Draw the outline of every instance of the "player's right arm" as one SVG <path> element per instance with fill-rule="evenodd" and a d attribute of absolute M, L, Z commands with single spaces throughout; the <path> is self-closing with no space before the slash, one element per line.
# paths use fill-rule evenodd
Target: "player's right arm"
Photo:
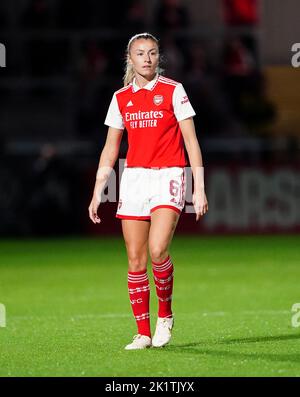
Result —
<path fill-rule="evenodd" d="M 91 202 L 88 209 L 89 213 L 89 216 L 93 223 L 100 223 L 101 221 L 97 213 L 101 200 L 101 194 L 106 185 L 108 179 L 118 157 L 121 142 L 123 133 L 123 130 L 111 127 L 109 127 L 107 136 L 105 144 L 100 156 L 99 164 L 96 177 L 95 185 Z"/>

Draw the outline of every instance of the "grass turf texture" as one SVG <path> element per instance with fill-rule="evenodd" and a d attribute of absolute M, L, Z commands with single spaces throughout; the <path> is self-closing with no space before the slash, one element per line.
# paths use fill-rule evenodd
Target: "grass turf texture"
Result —
<path fill-rule="evenodd" d="M 277 236 L 187 237 L 175 236 L 171 248 L 171 254 L 175 265 L 174 298 L 175 327 L 170 345 L 161 349 L 149 349 L 142 351 L 125 351 L 124 347 L 136 332 L 127 293 L 127 259 L 122 238 L 0 241 L 0 302 L 5 304 L 7 312 L 7 327 L 0 329 L 0 376 L 227 376 L 300 376 L 300 360 L 299 349 L 300 329 L 291 326 L 291 306 L 300 300 L 299 280 L 300 274 L 299 236 Z M 151 285 L 151 324 L 154 331 L 157 305 L 152 275 L 149 270 Z"/>

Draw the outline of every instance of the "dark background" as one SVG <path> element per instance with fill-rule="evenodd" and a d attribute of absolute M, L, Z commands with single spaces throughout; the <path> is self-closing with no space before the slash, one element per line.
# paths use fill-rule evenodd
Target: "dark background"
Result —
<path fill-rule="evenodd" d="M 126 45 L 131 36 L 147 30 L 159 38 L 165 75 L 182 82 L 197 114 L 195 122 L 204 160 L 206 188 L 210 210 L 200 223 L 194 223 L 194 214 L 184 213 L 178 227 L 178 233 L 298 233 L 300 229 L 300 212 L 297 204 L 300 198 L 299 163 L 300 119 L 299 115 L 300 91 L 299 69 L 291 67 L 292 44 L 300 41 L 300 30 L 298 22 L 299 4 L 298 0 L 214 0 L 116 1 L 108 2 L 92 0 L 32 0 L 14 1 L 2 0 L 0 7 L 0 42 L 6 46 L 6 68 L 0 68 L 0 236 L 30 236 L 120 233 L 120 222 L 114 217 L 117 203 L 105 203 L 100 206 L 101 226 L 95 226 L 89 221 L 87 211 L 93 188 L 98 161 L 106 136 L 107 129 L 103 124 L 113 92 L 122 86 Z M 126 158 L 127 138 L 125 133 L 119 158 Z"/>

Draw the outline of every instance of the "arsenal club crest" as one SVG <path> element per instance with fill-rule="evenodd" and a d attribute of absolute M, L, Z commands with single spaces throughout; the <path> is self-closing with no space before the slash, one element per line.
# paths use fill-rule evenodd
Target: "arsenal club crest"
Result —
<path fill-rule="evenodd" d="M 159 105 L 163 102 L 164 98 L 162 95 L 155 95 L 153 98 L 153 100 L 154 104 L 158 106 Z"/>

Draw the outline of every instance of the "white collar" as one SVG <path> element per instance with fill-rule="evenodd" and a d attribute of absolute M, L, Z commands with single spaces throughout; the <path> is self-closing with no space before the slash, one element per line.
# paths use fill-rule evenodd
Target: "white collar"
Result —
<path fill-rule="evenodd" d="M 153 80 L 150 81 L 143 87 L 142 88 L 137 85 L 136 82 L 136 78 L 134 78 L 132 84 L 134 93 L 141 89 L 143 89 L 152 90 L 158 78 L 158 74 L 157 73 Z"/>

